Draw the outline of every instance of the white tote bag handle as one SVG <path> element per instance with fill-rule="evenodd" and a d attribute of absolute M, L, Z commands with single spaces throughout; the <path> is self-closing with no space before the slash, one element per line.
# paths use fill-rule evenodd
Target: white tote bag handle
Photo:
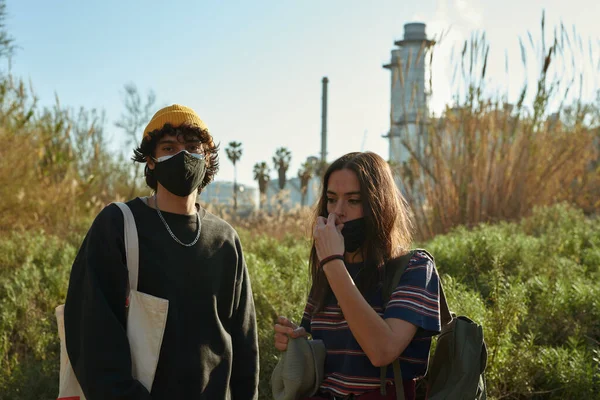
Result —
<path fill-rule="evenodd" d="M 124 236 L 127 264 L 129 279 L 129 290 L 137 290 L 138 285 L 139 267 L 139 250 L 138 235 L 135 220 L 130 208 L 126 204 L 119 202 L 114 202 L 122 211 L 124 218 Z"/>
<path fill-rule="evenodd" d="M 125 203 L 114 202 L 124 214 L 124 232 L 128 271 L 129 277 L 127 334 L 130 346 L 132 363 L 132 373 L 150 392 L 159 358 L 168 312 L 168 300 L 144 293 L 138 291 L 139 265 L 139 252 L 138 233 L 134 217 L 129 207 Z"/>

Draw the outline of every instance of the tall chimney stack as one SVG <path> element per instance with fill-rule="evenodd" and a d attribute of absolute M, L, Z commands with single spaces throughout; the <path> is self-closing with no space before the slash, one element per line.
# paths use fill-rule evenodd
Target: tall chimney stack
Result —
<path fill-rule="evenodd" d="M 321 141 L 321 161 L 325 162 L 327 154 L 327 87 L 329 81 L 327 77 L 323 77 L 322 82 L 322 118 Z"/>
<path fill-rule="evenodd" d="M 422 23 L 406 23 L 404 27 L 404 39 L 394 43 L 398 48 L 391 50 L 391 62 L 383 67 L 391 71 L 391 107 L 390 120 L 391 124 L 389 133 L 385 137 L 389 138 L 389 160 L 401 164 L 410 159 L 410 155 L 403 142 L 408 140 L 420 154 L 423 150 L 418 147 L 423 142 L 419 139 L 426 135 L 429 122 L 429 90 L 426 86 L 426 72 L 429 68 L 427 55 L 430 48 L 434 45 L 434 41 L 429 39 L 426 34 L 426 25 Z"/>

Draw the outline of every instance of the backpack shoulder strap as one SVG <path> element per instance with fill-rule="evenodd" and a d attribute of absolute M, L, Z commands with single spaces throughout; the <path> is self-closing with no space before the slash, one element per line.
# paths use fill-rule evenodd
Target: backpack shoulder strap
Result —
<path fill-rule="evenodd" d="M 133 214 L 130 208 L 125 203 L 119 202 L 114 202 L 122 211 L 124 218 L 124 237 L 128 272 L 129 278 L 129 290 L 137 290 L 139 269 L 139 249 L 137 228 Z"/>
<path fill-rule="evenodd" d="M 448 306 L 441 279 L 438 274 L 439 284 L 439 288 L 440 310 L 440 318 L 442 327 L 446 325 L 451 322 L 453 318 Z"/>
<path fill-rule="evenodd" d="M 442 327 L 446 325 L 452 321 L 452 315 L 449 309 L 441 280 L 438 272 L 439 288 L 440 317 Z M 427 250 L 423 249 L 417 249 L 413 251 L 424 252 L 434 263 L 435 268 L 435 259 Z M 436 270 L 437 273 L 437 267 Z"/>
<path fill-rule="evenodd" d="M 386 263 L 383 271 L 384 275 L 382 290 L 382 295 L 384 306 L 388 303 L 394 290 L 397 286 L 415 251 L 410 251 L 399 257 L 392 259 Z M 404 392 L 400 367 L 398 359 L 393 362 L 394 382 L 397 400 L 404 400 Z M 388 366 L 382 366 L 380 369 L 380 391 L 382 395 L 386 395 L 386 383 Z"/>
<path fill-rule="evenodd" d="M 383 273 L 384 277 L 382 287 L 382 295 L 384 306 L 387 304 L 390 299 L 393 292 L 397 286 L 403 273 L 406 269 L 415 251 L 410 251 L 399 257 L 389 260 L 385 265 Z"/>

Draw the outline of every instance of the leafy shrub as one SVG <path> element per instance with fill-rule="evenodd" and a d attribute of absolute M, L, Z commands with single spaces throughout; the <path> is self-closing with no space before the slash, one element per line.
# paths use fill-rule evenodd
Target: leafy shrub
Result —
<path fill-rule="evenodd" d="M 33 399 L 52 398 L 58 391 L 59 345 L 53 308 L 64 301 L 71 263 L 75 256 L 75 248 L 54 237 L 46 235 L 42 232 L 34 233 L 14 233 L 0 241 L 0 371 L 0 399 Z"/>
<path fill-rule="evenodd" d="M 471 230 L 460 226 L 446 235 L 436 237 L 425 246 L 436 256 L 436 264 L 446 283 L 450 307 L 458 313 L 467 315 L 483 324 L 489 354 L 487 375 L 489 392 L 493 398 L 589 398 L 600 389 L 600 358 L 596 355 L 600 350 L 600 295 L 598 254 L 599 248 L 600 224 L 598 218 L 588 218 L 579 210 L 562 204 L 551 207 L 536 208 L 531 216 L 518 223 L 502 223 L 494 225 L 480 225 Z"/>
<path fill-rule="evenodd" d="M 256 236 L 252 238 L 249 231 L 241 231 L 240 235 L 244 245 L 245 257 L 251 277 L 257 315 L 261 364 L 260 373 L 260 399 L 271 399 L 270 380 L 271 373 L 277 362 L 279 353 L 273 345 L 273 325 L 278 315 L 285 316 L 296 322 L 300 322 L 303 309 L 309 291 L 308 258 L 309 244 L 307 240 L 295 238 L 289 234 L 281 241 L 269 236 Z"/>
<path fill-rule="evenodd" d="M 597 258 L 600 232 L 598 219 L 585 217 L 580 211 L 562 205 L 537 209 L 521 222 L 478 226 L 470 230 L 459 228 L 421 245 L 433 253 L 445 286 L 450 308 L 458 314 L 466 315 L 483 325 L 489 353 L 487 379 L 490 398 L 525 399 L 593 398 L 600 390 L 600 290 Z M 70 267 L 82 237 L 82 232 L 74 232 L 67 238 L 58 238 L 40 231 L 0 235 L 0 399 L 54 399 L 57 391 L 59 350 L 54 315 L 54 307 L 64 301 Z M 260 399 L 270 399 L 270 376 L 279 354 L 273 345 L 273 324 L 277 315 L 284 315 L 295 321 L 300 320 L 309 287 L 308 266 L 309 241 L 302 235 L 288 235 L 278 238 L 245 228 L 239 230 L 252 283 L 257 313 L 261 362 L 260 383 Z"/>

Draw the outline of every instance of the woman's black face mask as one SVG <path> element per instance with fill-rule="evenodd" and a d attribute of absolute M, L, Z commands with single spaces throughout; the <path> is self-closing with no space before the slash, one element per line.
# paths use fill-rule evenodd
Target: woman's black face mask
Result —
<path fill-rule="evenodd" d="M 341 232 L 344 238 L 345 251 L 351 253 L 356 251 L 362 246 L 366 239 L 366 222 L 364 217 L 345 222 Z"/>

